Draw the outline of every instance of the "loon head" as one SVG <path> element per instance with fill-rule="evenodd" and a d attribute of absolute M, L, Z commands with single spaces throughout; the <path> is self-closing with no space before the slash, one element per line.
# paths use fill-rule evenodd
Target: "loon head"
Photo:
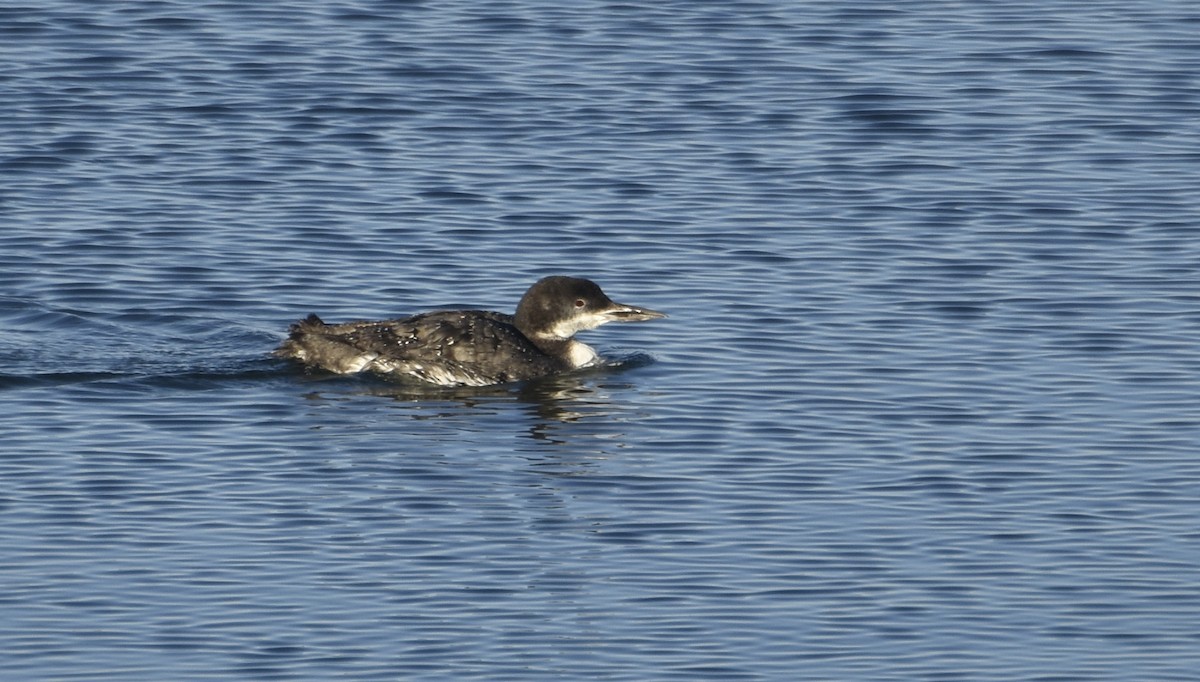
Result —
<path fill-rule="evenodd" d="M 652 310 L 613 302 L 594 282 L 586 279 L 561 276 L 550 276 L 537 281 L 523 296 L 517 308 L 514 324 L 524 334 L 534 340 L 568 340 L 577 332 L 595 328 L 612 321 L 629 322 L 665 318 L 666 314 Z"/>

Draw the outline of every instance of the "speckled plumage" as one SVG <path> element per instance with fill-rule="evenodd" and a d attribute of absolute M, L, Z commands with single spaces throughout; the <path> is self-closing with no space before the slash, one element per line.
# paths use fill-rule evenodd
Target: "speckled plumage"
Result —
<path fill-rule="evenodd" d="M 436 311 L 395 320 L 327 324 L 314 314 L 290 327 L 290 337 L 274 352 L 277 356 L 296 360 L 309 367 L 344 374 L 367 372 L 439 385 L 481 386 L 540 377 L 594 364 L 598 357 L 591 348 L 572 338 L 575 332 L 593 328 L 609 321 L 634 321 L 666 317 L 660 312 L 614 303 L 590 280 L 557 276 L 538 280 L 522 298 L 515 316 L 480 310 Z"/>

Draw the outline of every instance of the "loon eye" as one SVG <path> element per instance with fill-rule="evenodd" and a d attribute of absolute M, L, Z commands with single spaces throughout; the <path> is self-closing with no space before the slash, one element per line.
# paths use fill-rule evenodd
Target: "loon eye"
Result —
<path fill-rule="evenodd" d="M 585 299 L 580 298 L 575 300 L 574 304 L 575 308 L 579 309 L 585 307 L 586 303 Z"/>

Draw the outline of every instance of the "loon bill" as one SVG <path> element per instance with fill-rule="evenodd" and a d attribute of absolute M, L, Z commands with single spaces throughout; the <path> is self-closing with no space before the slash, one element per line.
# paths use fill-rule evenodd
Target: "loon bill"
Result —
<path fill-rule="evenodd" d="M 522 297 L 514 315 L 478 310 L 436 311 L 401 319 L 327 324 L 314 314 L 290 327 L 290 336 L 273 352 L 278 357 L 295 360 L 307 366 L 341 374 L 370 372 L 398 379 L 409 379 L 444 386 L 484 386 L 540 377 L 594 365 L 599 359 L 595 349 L 573 338 L 576 332 L 593 329 L 609 322 L 642 321 L 667 317 L 663 312 L 613 302 L 592 280 L 552 275 L 535 282 Z"/>

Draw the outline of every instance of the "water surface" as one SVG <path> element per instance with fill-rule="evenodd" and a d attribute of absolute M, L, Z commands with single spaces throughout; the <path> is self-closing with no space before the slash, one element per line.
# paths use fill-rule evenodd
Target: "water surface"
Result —
<path fill-rule="evenodd" d="M 11 680 L 400 679 L 493 680 L 1194 680 L 1200 665 L 1200 402 L 1200 240 L 1199 12 L 1189 3 L 860 4 L 428 2 L 235 3 L 211 2 L 50 3 L 0 12 L 0 506 L 0 662 Z M 599 329 L 586 338 L 625 367 L 485 390 L 418 391 L 378 381 L 312 376 L 267 356 L 291 322 L 315 311 L 330 321 L 393 316 L 455 305 L 510 311 L 529 283 L 553 272 L 593 277 L 615 298 L 669 312 L 669 320 Z"/>

